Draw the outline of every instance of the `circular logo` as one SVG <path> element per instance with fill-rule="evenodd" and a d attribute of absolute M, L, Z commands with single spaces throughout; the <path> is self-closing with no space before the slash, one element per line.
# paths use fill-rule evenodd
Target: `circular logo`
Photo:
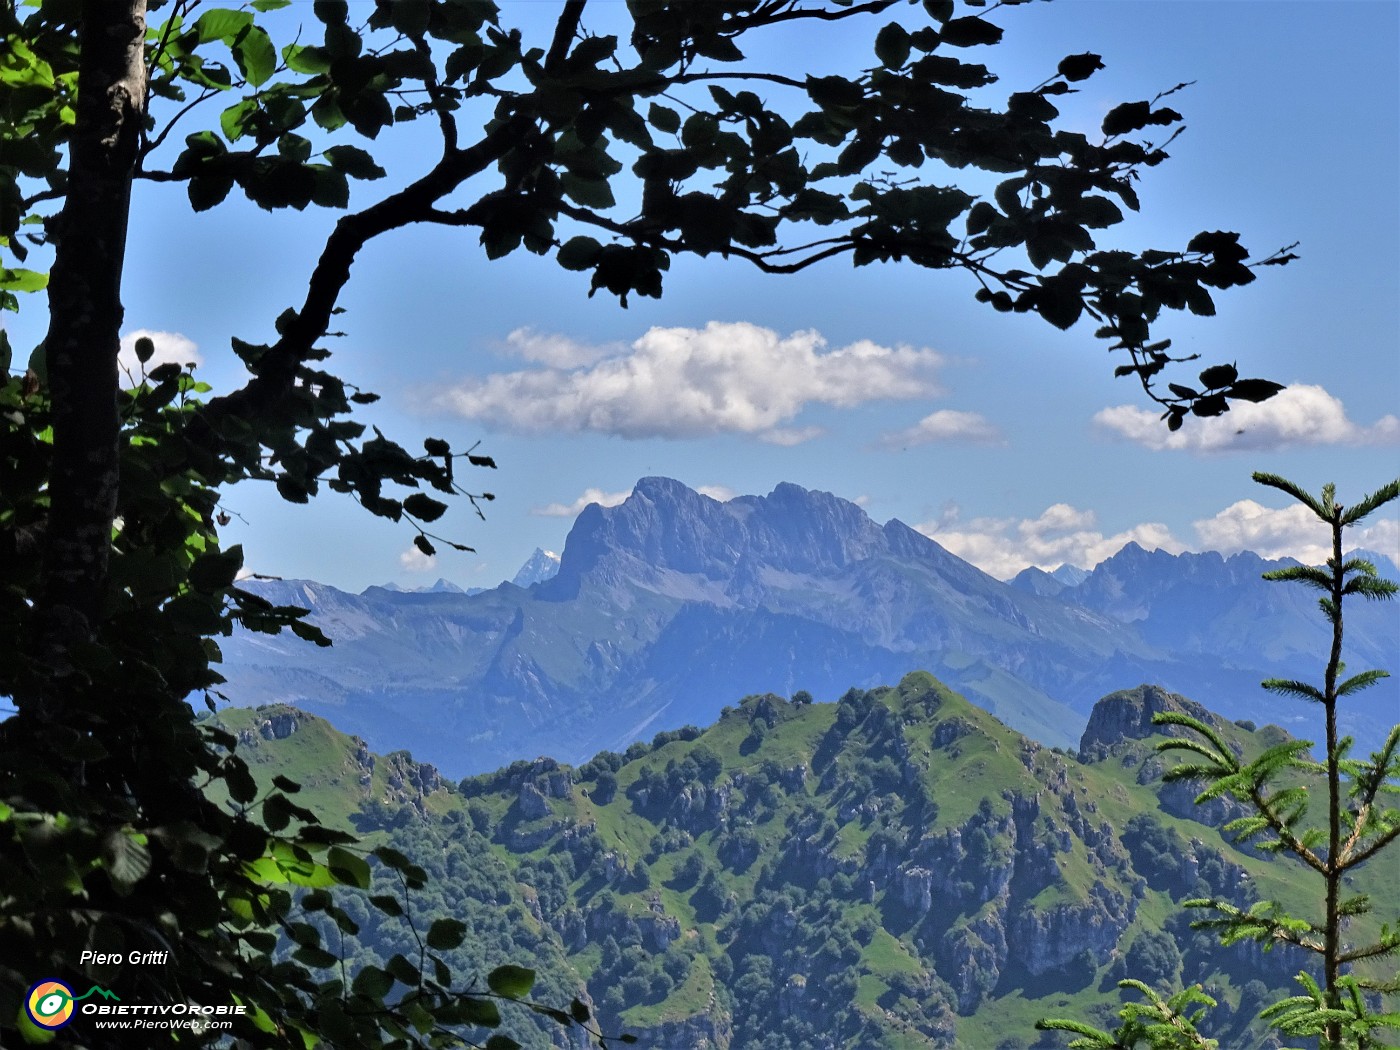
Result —
<path fill-rule="evenodd" d="M 41 1028 L 52 1030 L 63 1027 L 71 1021 L 74 1011 L 74 998 L 70 988 L 57 980 L 46 980 L 34 984 L 29 990 L 26 1000 L 26 1008 L 29 1018 Z"/>

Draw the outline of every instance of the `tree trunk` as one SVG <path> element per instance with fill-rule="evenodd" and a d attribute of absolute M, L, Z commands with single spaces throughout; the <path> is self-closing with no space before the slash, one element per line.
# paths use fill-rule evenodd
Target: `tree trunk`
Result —
<path fill-rule="evenodd" d="M 108 555 L 118 490 L 118 350 L 123 311 L 120 294 L 132 180 L 140 144 L 146 89 L 144 58 L 146 0 L 85 0 L 82 6 L 78 95 L 65 203 L 54 228 L 55 256 L 49 287 L 50 320 L 44 347 L 53 408 L 53 465 L 49 489 L 50 503 L 38 612 L 38 651 L 53 675 L 34 712 L 43 722 L 61 719 L 72 670 L 71 649 L 94 636 L 107 583 Z"/>

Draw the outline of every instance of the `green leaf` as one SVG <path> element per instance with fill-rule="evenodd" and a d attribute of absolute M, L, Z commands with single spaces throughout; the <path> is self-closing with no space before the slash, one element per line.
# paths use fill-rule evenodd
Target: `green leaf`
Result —
<path fill-rule="evenodd" d="M 265 83 L 275 70 L 277 65 L 277 52 L 267 32 L 257 25 L 251 25 L 238 39 L 232 48 L 233 57 L 241 72 L 250 85 L 256 87 Z"/>
<path fill-rule="evenodd" d="M 368 889 L 370 885 L 370 872 L 368 864 L 363 858 L 340 847 L 332 846 L 327 854 L 326 863 L 333 877 L 342 884 L 353 886 L 360 889 Z"/>
<path fill-rule="evenodd" d="M 1195 284 L 1187 286 L 1184 292 L 1187 305 L 1191 312 L 1199 316 L 1214 316 L 1216 312 L 1214 301 L 1207 289 Z"/>
<path fill-rule="evenodd" d="M 1141 129 L 1150 121 L 1150 103 L 1143 101 L 1119 104 L 1107 114 L 1102 123 L 1102 131 L 1104 135 L 1112 137 Z"/>
<path fill-rule="evenodd" d="M 274 794 L 264 800 L 262 810 L 264 823 L 270 831 L 277 832 L 281 831 L 287 827 L 290 821 L 290 810 L 284 796 Z"/>
<path fill-rule="evenodd" d="M 296 949 L 292 954 L 292 958 L 303 965 L 315 969 L 328 969 L 336 966 L 341 961 L 337 956 L 322 948 L 310 946 L 303 946 Z"/>
<path fill-rule="evenodd" d="M 465 937 L 466 925 L 458 919 L 440 918 L 433 921 L 426 937 L 426 942 L 429 947 L 435 950 L 444 951 L 454 949 L 460 946 Z"/>
<path fill-rule="evenodd" d="M 191 178 L 187 186 L 187 195 L 194 210 L 198 212 L 210 209 L 223 201 L 228 195 L 234 184 L 234 179 L 230 176 L 196 176 Z"/>
<path fill-rule="evenodd" d="M 0 268 L 0 290 L 20 292 L 36 292 L 44 289 L 48 283 L 48 275 L 42 272 L 25 269 L 12 269 Z"/>
<path fill-rule="evenodd" d="M 332 63 L 331 57 L 324 48 L 291 44 L 283 48 L 283 59 L 289 69 L 293 72 L 310 75 L 323 74 L 330 71 Z"/>
<path fill-rule="evenodd" d="M 428 27 L 431 13 L 431 5 L 429 0 L 395 0 L 389 6 L 393 27 L 410 38 L 421 37 Z"/>
<path fill-rule="evenodd" d="M 1074 325 L 1083 312 L 1083 297 L 1079 290 L 1070 282 L 1055 278 L 1047 278 L 1042 283 L 1035 300 L 1037 310 L 1043 318 L 1059 329 L 1066 330 Z"/>
<path fill-rule="evenodd" d="M 661 132 L 673 134 L 679 131 L 681 124 L 680 117 L 676 110 L 652 102 L 648 111 L 648 121 Z"/>
<path fill-rule="evenodd" d="M 603 246 L 595 239 L 588 236 L 576 236 L 564 243 L 557 252 L 557 260 L 561 267 L 573 271 L 583 271 L 591 268 L 601 253 Z"/>
<path fill-rule="evenodd" d="M 536 975 L 534 970 L 512 965 L 503 965 L 491 971 L 487 978 L 488 987 L 496 994 L 513 999 L 521 999 L 529 994 L 534 985 Z"/>
<path fill-rule="evenodd" d="M 1059 110 L 1040 92 L 1018 92 L 1011 95 L 1008 101 L 1008 108 L 1011 113 L 1019 117 L 1044 123 L 1052 120 L 1059 115 Z"/>
<path fill-rule="evenodd" d="M 1095 195 L 1084 197 L 1074 205 L 1073 214 L 1077 221 L 1090 228 L 1108 228 L 1122 221 L 1123 217 L 1121 209 L 1113 202 L 1105 197 Z"/>
<path fill-rule="evenodd" d="M 373 850 L 373 856 L 392 870 L 404 871 L 413 865 L 411 861 L 405 854 L 394 848 L 387 846 L 380 846 Z"/>
<path fill-rule="evenodd" d="M 108 875 L 118 893 L 124 895 L 151 870 L 151 856 L 146 844 L 146 836 L 129 830 L 113 830 L 104 838 L 103 851 Z"/>
<path fill-rule="evenodd" d="M 386 965 L 387 971 L 399 982 L 411 987 L 415 986 L 421 981 L 421 972 L 401 954 L 395 954 Z"/>
<path fill-rule="evenodd" d="M 462 1018 L 465 1023 L 490 1028 L 498 1027 L 502 1019 L 499 1010 L 494 1002 L 490 1000 L 468 995 L 461 1001 L 461 1008 Z"/>
<path fill-rule="evenodd" d="M 931 18 L 939 22 L 946 22 L 953 15 L 955 8 L 954 0 L 924 0 L 922 5 Z"/>
<path fill-rule="evenodd" d="M 349 145 L 330 146 L 322 154 L 334 169 L 356 179 L 365 180 L 373 180 L 385 177 L 386 171 L 377 164 L 369 153 L 361 148 Z"/>
<path fill-rule="evenodd" d="M 897 69 L 903 66 L 909 58 L 911 47 L 909 34 L 899 23 L 891 22 L 883 27 L 877 34 L 874 47 L 875 54 L 886 68 Z"/>
<path fill-rule="evenodd" d="M 1236 367 L 1231 364 L 1225 364 L 1208 367 L 1200 373 L 1199 379 L 1205 388 L 1212 390 L 1230 386 L 1238 379 L 1238 373 Z"/>
<path fill-rule="evenodd" d="M 241 546 L 234 546 L 225 551 L 214 551 L 200 556 L 190 566 L 189 579 L 192 586 L 199 590 L 209 592 L 221 591 L 232 585 L 243 563 L 243 552 Z"/>
<path fill-rule="evenodd" d="M 277 10 L 284 8 L 291 5 L 292 0 L 252 0 L 251 6 L 255 9 L 262 12 Z"/>
<path fill-rule="evenodd" d="M 403 915 L 404 911 L 398 899 L 390 894 L 373 895 L 369 898 L 372 905 L 384 914 L 391 917 L 398 917 Z"/>
<path fill-rule="evenodd" d="M 1066 57 L 1059 63 L 1058 70 L 1059 75 L 1072 82 L 1076 82 L 1085 80 L 1104 67 L 1101 56 L 1091 53 L 1085 53 Z"/>
<path fill-rule="evenodd" d="M 606 209 L 614 206 L 615 200 L 611 187 L 606 179 L 585 178 L 565 171 L 560 177 L 560 184 L 565 194 L 578 204 L 584 207 Z"/>
<path fill-rule="evenodd" d="M 1227 396 L 1233 399 L 1244 400 L 1252 402 L 1262 402 L 1274 396 L 1284 389 L 1283 385 L 1267 380 L 1251 378 L 1236 381 L 1227 392 Z"/>
<path fill-rule="evenodd" d="M 231 47 L 241 34 L 253 25 L 253 16 L 245 11 L 218 8 L 205 11 L 196 21 L 194 28 L 200 42 L 205 43 L 216 41 L 224 42 Z"/>
<path fill-rule="evenodd" d="M 377 1000 L 382 1000 L 392 988 L 393 982 L 392 976 L 378 966 L 366 965 L 358 972 L 352 982 L 351 991 L 356 994 L 364 995 Z"/>
<path fill-rule="evenodd" d="M 953 47 L 964 47 L 997 44 L 1004 33 L 1001 28 L 979 17 L 968 16 L 950 20 L 943 25 L 940 31 L 940 36 L 943 42 Z"/>

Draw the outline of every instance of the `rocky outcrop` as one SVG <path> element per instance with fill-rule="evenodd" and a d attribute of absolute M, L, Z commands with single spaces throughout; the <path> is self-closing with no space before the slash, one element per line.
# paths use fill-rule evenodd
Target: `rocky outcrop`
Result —
<path fill-rule="evenodd" d="M 526 821 L 537 820 L 548 816 L 551 812 L 550 806 L 543 793 L 537 788 L 533 782 L 525 782 L 520 786 L 515 806 L 520 819 Z"/>
<path fill-rule="evenodd" d="M 1035 976 L 1063 967 L 1087 950 L 1098 965 L 1106 962 L 1136 913 L 1136 902 L 1101 882 L 1095 882 L 1086 901 L 1061 904 L 1044 911 L 1027 908 L 1016 915 L 1010 925 L 1009 940 L 1014 944 L 1017 962 Z"/>
<path fill-rule="evenodd" d="M 286 739 L 298 731 L 301 724 L 308 716 L 296 709 L 280 705 L 270 705 L 257 709 L 254 727 L 239 731 L 238 736 L 239 744 L 252 745 L 259 739 L 267 741 Z"/>
<path fill-rule="evenodd" d="M 639 1044 L 662 1050 L 728 1050 L 733 1038 L 730 1016 L 713 1003 L 708 1011 L 677 1020 L 668 1020 L 637 1033 Z"/>
<path fill-rule="evenodd" d="M 1200 704 L 1154 685 L 1144 684 L 1134 689 L 1118 691 L 1103 697 L 1095 704 L 1080 743 L 1080 759 L 1086 761 L 1096 761 L 1118 752 L 1124 743 L 1144 739 L 1152 735 L 1189 736 L 1189 732 L 1178 727 L 1153 725 L 1153 716 L 1162 713 L 1184 714 L 1215 727 L 1224 728 L 1225 722 Z"/>

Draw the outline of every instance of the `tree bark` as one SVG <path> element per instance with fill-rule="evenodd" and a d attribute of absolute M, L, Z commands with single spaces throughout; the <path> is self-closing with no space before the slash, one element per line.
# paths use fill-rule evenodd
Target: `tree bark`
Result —
<path fill-rule="evenodd" d="M 55 258 L 48 287 L 50 319 L 44 347 L 53 409 L 53 463 L 38 615 L 38 651 L 54 676 L 34 712 L 45 722 L 62 717 L 66 681 L 72 676 L 71 648 L 93 638 L 107 584 L 109 549 L 118 489 L 118 351 L 123 312 L 120 293 L 132 182 L 142 128 L 146 90 L 144 58 L 146 0 L 85 0 L 82 7 L 78 93 L 66 198 L 54 228 Z"/>

